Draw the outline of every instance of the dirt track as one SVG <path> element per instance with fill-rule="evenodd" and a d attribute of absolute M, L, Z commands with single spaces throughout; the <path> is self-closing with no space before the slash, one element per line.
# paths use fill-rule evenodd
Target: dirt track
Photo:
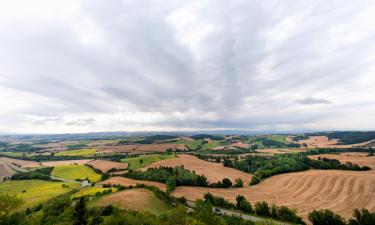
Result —
<path fill-rule="evenodd" d="M 327 208 L 345 217 L 351 217 L 352 211 L 356 208 L 367 208 L 370 210 L 375 210 L 375 171 L 355 172 L 356 171 L 317 170 L 312 170 L 304 172 L 283 174 L 269 178 L 259 184 L 254 186 L 235 189 L 219 189 L 196 187 L 179 187 L 174 191 L 173 195 L 177 197 L 183 196 L 192 201 L 202 197 L 205 193 L 210 192 L 215 195 L 224 197 L 224 198 L 234 202 L 237 195 L 242 195 L 252 202 L 260 201 L 264 200 L 270 203 L 274 203 L 278 205 L 285 205 L 298 210 L 298 214 L 306 219 L 309 212 L 315 209 Z"/>
<path fill-rule="evenodd" d="M 225 167 L 220 163 L 207 162 L 196 157 L 191 155 L 186 155 L 182 154 L 184 155 L 179 155 L 175 158 L 169 159 L 164 160 L 153 163 L 146 167 L 145 169 L 155 167 L 164 166 L 173 167 L 177 166 L 182 165 L 187 169 L 191 171 L 195 171 L 198 174 L 206 176 L 209 182 L 216 182 L 220 181 L 224 178 L 229 178 L 233 182 L 238 178 L 243 180 L 244 185 L 247 185 L 251 179 L 252 176 L 250 174 L 231 168 Z"/>

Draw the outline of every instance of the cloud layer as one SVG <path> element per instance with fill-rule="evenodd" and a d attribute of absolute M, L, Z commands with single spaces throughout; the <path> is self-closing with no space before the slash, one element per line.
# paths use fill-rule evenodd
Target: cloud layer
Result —
<path fill-rule="evenodd" d="M 259 130 L 348 129 L 375 129 L 373 113 L 375 109 L 375 28 L 372 23 L 375 19 L 375 4 L 371 1 L 247 1 L 125 1 L 71 0 L 59 1 L 37 0 L 33 1 L 15 0 L 0 3 L 0 91 L 0 130 L 4 132 L 48 133 L 103 131 L 214 129 L 222 128 Z"/>

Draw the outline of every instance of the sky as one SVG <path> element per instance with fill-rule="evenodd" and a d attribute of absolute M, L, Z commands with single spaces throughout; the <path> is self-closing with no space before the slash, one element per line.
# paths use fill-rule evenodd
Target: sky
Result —
<path fill-rule="evenodd" d="M 330 1 L 248 0 L 183 1 L 163 0 L 154 1 L 88 0 L 0 0 L 0 133 L 68 133 L 114 131 L 170 131 L 228 129 L 259 131 L 336 130 L 375 130 L 375 1 L 334 0 Z"/>

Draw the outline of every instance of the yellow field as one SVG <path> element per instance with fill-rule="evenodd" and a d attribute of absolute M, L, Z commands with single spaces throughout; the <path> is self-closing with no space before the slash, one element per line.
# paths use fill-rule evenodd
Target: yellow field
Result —
<path fill-rule="evenodd" d="M 52 174 L 54 176 L 69 180 L 74 180 L 78 179 L 83 180 L 87 178 L 92 182 L 95 182 L 101 179 L 101 175 L 96 173 L 95 171 L 88 167 L 83 165 L 65 165 L 61 166 L 58 166 L 53 169 Z"/>
<path fill-rule="evenodd" d="M 93 157 L 96 153 L 96 149 L 88 148 L 90 149 L 84 149 L 70 150 L 61 152 L 54 154 L 57 156 L 76 156 Z"/>

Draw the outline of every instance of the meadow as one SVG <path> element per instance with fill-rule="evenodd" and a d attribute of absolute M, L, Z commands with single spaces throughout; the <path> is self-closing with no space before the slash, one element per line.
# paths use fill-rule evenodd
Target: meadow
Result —
<path fill-rule="evenodd" d="M 71 191 L 79 187 L 80 185 L 75 183 L 59 182 L 51 182 L 39 180 L 23 180 L 19 181 L 8 181 L 0 184 L 0 193 L 6 193 L 11 195 L 15 195 L 19 198 L 23 200 L 21 207 L 17 210 L 25 210 L 23 209 L 34 207 L 51 199 L 63 194 Z"/>
<path fill-rule="evenodd" d="M 112 192 L 115 192 L 116 190 L 116 188 L 105 188 L 97 186 L 93 186 L 95 187 L 87 187 L 82 189 L 76 193 L 75 193 L 70 197 L 75 198 L 76 198 L 84 196 L 96 196 L 94 195 L 98 192 L 102 192 L 105 191 L 112 190 Z"/>
<path fill-rule="evenodd" d="M 173 158 L 176 156 L 174 154 L 168 155 L 157 154 L 153 154 L 151 155 L 146 155 L 137 157 L 127 158 L 121 159 L 121 162 L 126 163 L 128 163 L 129 167 L 129 169 L 133 169 L 133 170 L 141 168 L 146 166 L 154 162 L 155 162 L 166 159 Z"/>
<path fill-rule="evenodd" d="M 88 167 L 83 165 L 61 165 L 63 166 L 58 166 L 53 169 L 52 174 L 53 176 L 61 178 L 68 180 L 77 180 L 75 179 L 83 180 L 87 178 L 92 182 L 95 182 L 101 179 L 101 175 L 95 172 L 95 171 Z"/>

